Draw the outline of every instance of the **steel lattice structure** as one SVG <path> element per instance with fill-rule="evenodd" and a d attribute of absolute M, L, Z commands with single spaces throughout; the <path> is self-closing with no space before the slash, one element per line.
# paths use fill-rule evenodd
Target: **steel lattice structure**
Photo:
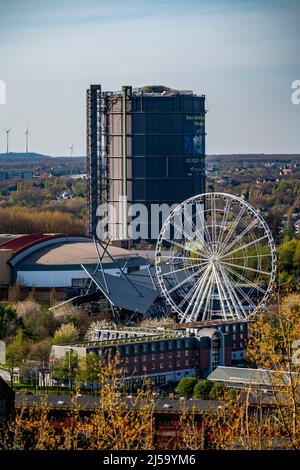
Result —
<path fill-rule="evenodd" d="M 217 319 L 225 321 L 246 319 L 263 306 L 271 290 L 276 271 L 276 252 L 273 237 L 266 223 L 260 215 L 251 205 L 241 198 L 226 193 L 205 193 L 193 197 L 180 204 L 171 213 L 163 225 L 156 247 L 156 273 L 161 292 L 172 311 L 177 313 L 180 322 L 208 321 Z"/>

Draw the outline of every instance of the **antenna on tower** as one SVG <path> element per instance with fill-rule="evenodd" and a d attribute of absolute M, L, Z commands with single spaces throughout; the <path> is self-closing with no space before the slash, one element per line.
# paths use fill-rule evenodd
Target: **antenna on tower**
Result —
<path fill-rule="evenodd" d="M 25 135 L 24 133 L 26 140 L 26 154 L 28 154 L 28 145 L 29 139 L 27 138 L 31 137 L 31 135 L 28 129 L 28 126 L 26 129 Z"/>
<path fill-rule="evenodd" d="M 6 143 L 7 155 L 9 152 L 9 135 L 12 129 L 4 129 L 6 133 Z"/>
<path fill-rule="evenodd" d="M 73 144 L 69 147 L 70 153 L 71 158 L 73 156 L 74 144 Z"/>

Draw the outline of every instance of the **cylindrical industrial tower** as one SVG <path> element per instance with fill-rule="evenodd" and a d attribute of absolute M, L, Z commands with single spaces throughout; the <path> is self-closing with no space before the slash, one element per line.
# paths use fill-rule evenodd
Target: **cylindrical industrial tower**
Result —
<path fill-rule="evenodd" d="M 140 218 L 140 239 L 155 240 L 165 217 L 162 209 L 159 222 L 156 216 L 158 205 L 165 204 L 169 206 L 176 205 L 187 198 L 205 192 L 205 95 L 197 96 L 192 91 L 175 90 L 162 86 L 148 86 L 134 89 L 130 86 L 123 86 L 121 92 L 104 92 L 100 90 L 100 111 L 98 116 L 100 133 L 99 143 L 100 148 L 97 154 L 88 147 L 89 211 L 89 220 L 96 221 L 95 206 L 107 202 L 115 207 L 115 220 L 108 218 L 110 237 L 115 240 L 128 240 L 133 235 L 128 227 L 131 215 L 127 211 L 132 204 L 140 204 L 148 210 Z M 96 131 L 92 126 L 92 121 L 88 121 L 87 136 L 93 136 Z M 92 109 L 90 99 L 92 92 L 88 93 L 88 109 Z M 98 164 L 92 164 L 93 157 L 97 159 Z M 93 172 L 98 167 L 97 178 Z M 97 188 L 92 187 L 97 180 Z M 92 234 L 90 223 L 88 232 Z"/>

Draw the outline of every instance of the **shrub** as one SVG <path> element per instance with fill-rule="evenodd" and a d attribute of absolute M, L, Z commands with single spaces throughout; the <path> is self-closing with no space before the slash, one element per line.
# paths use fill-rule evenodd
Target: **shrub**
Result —
<path fill-rule="evenodd" d="M 176 391 L 180 396 L 184 396 L 193 395 L 195 386 L 197 383 L 197 379 L 193 377 L 185 377 L 187 378 L 183 378 L 179 383 L 176 389 Z"/>
<path fill-rule="evenodd" d="M 209 398 L 210 393 L 214 385 L 213 383 L 207 380 L 201 380 L 195 385 L 194 390 L 194 394 L 195 398 L 199 398 L 204 400 L 208 400 Z"/>

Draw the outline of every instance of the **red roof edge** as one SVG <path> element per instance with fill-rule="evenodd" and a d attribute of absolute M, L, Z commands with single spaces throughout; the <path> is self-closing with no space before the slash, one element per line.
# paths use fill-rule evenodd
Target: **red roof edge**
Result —
<path fill-rule="evenodd" d="M 54 239 L 67 237 L 68 238 L 76 237 L 89 238 L 89 237 L 82 235 L 67 235 L 62 233 L 58 234 L 43 234 L 37 233 L 39 234 L 33 234 L 17 237 L 13 240 L 9 240 L 1 244 L 0 245 L 0 249 L 8 249 L 12 251 L 12 255 L 15 256 L 27 249 L 40 243 L 50 240 Z"/>

